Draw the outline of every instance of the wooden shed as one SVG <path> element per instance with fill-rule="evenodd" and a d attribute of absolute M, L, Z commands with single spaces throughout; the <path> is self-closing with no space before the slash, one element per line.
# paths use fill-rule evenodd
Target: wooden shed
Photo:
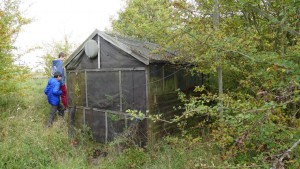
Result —
<path fill-rule="evenodd" d="M 174 110 L 174 106 L 179 104 L 176 89 L 187 91 L 193 89 L 195 85 L 201 85 L 205 80 L 205 76 L 201 74 L 197 76 L 193 76 L 188 72 L 189 66 L 172 64 L 168 61 L 173 55 L 167 52 L 163 55 L 155 54 L 153 51 L 158 49 L 158 45 L 151 43 L 123 37 L 96 30 L 69 56 L 65 63 L 67 86 L 68 90 L 69 104 L 71 108 L 75 109 L 71 117 L 74 126 L 79 127 L 85 125 L 91 128 L 94 137 L 96 141 L 107 143 L 122 133 L 130 126 L 135 125 L 139 125 L 139 131 L 142 139 L 154 139 L 165 131 L 169 131 L 170 126 L 163 123 L 156 124 L 145 120 L 132 120 L 131 116 L 125 111 L 129 109 L 141 111 L 146 114 L 163 114 L 162 118 L 168 118 L 171 114 L 180 113 L 180 110 Z"/>

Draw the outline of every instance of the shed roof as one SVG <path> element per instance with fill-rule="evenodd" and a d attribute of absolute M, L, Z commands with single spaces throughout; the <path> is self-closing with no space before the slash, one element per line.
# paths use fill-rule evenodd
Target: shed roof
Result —
<path fill-rule="evenodd" d="M 171 57 L 175 55 L 166 51 L 164 55 L 155 54 L 157 53 L 153 52 L 159 50 L 159 45 L 152 43 L 124 37 L 117 35 L 103 32 L 96 29 L 67 59 L 64 64 L 64 66 L 66 66 L 74 60 L 75 61 L 79 59 L 73 59 L 80 57 L 81 53 L 84 52 L 84 46 L 87 41 L 92 39 L 93 38 L 97 35 L 98 35 L 102 38 L 118 48 L 129 54 L 138 60 L 147 65 L 154 62 L 169 62 Z"/>

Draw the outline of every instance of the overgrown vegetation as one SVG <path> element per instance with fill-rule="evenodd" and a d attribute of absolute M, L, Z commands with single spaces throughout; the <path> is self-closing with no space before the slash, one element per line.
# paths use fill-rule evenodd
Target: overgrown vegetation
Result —
<path fill-rule="evenodd" d="M 0 62 L 0 94 L 1 92 L 0 99 L 0 106 L 8 106 L 10 102 L 10 98 L 16 96 L 15 94 L 19 88 L 18 82 L 24 80 L 25 76 L 28 71 L 26 67 L 18 67 L 13 64 L 15 58 L 12 53 L 15 48 L 13 45 L 15 39 L 20 31 L 22 26 L 27 24 L 31 21 L 28 19 L 23 17 L 21 12 L 19 10 L 19 6 L 20 2 L 17 0 L 4 0 L 0 2 Z"/>
<path fill-rule="evenodd" d="M 283 1 L 219 1 L 215 0 L 203 1 L 177 0 L 173 1 L 155 0 L 144 1 L 140 0 L 129 0 L 125 9 L 119 13 L 119 18 L 113 21 L 113 30 L 126 36 L 131 36 L 157 43 L 161 46 L 162 51 L 169 50 L 178 52 L 173 62 L 189 61 L 194 64 L 194 73 L 210 73 L 210 84 L 196 89 L 199 95 L 188 99 L 182 97 L 186 110 L 182 116 L 175 117 L 169 121 L 177 124 L 182 131 L 183 137 L 201 138 L 209 138 L 206 143 L 217 147 L 223 160 L 230 164 L 251 166 L 252 164 L 273 166 L 274 168 L 287 167 L 295 168 L 299 167 L 299 148 L 293 150 L 292 154 L 283 162 L 282 156 L 285 151 L 300 139 L 300 124 L 299 119 L 300 101 L 299 92 L 300 88 L 299 25 L 299 19 L 300 2 L 291 0 Z M 217 68 L 222 68 L 223 81 L 217 80 Z M 195 123 L 189 124 L 190 119 L 207 117 Z M 218 94 L 221 85 L 224 89 L 224 93 Z M 219 103 L 214 105 L 209 103 Z"/>
<path fill-rule="evenodd" d="M 88 130 L 78 130 L 75 138 L 69 136 L 68 121 L 68 116 L 56 119 L 52 128 L 46 128 L 46 124 L 49 114 L 49 106 L 43 91 L 48 79 L 38 79 L 32 80 L 30 79 L 22 83 L 24 90 L 21 92 L 25 95 L 19 99 L 16 98 L 12 101 L 19 104 L 11 104 L 9 108 L 1 108 L 0 139 L 0 168 L 108 168 L 115 169 L 124 168 L 178 168 L 234 167 L 243 168 L 244 164 L 236 164 L 231 161 L 225 160 L 223 152 L 216 144 L 212 144 L 203 138 L 186 136 L 182 138 L 174 137 L 167 137 L 153 145 L 148 145 L 144 148 L 135 146 L 131 137 L 122 137 L 122 135 L 113 142 L 107 145 L 96 143 L 90 137 Z M 268 165 L 265 163 L 258 164 L 253 162 L 250 166 L 260 168 Z"/>
<path fill-rule="evenodd" d="M 7 108 L 1 108 L 0 129 L 0 151 L 2 152 L 0 155 L 0 168 L 78 168 L 78 166 L 87 166 L 87 157 L 86 153 L 87 147 L 83 143 L 75 148 L 71 143 L 71 140 L 68 135 L 68 125 L 66 119 L 57 119 L 53 128 L 46 128 L 46 123 L 49 113 L 49 107 L 43 92 L 44 87 L 47 81 L 46 79 L 40 79 L 36 80 L 28 80 L 21 85 L 24 85 L 23 96 L 14 98 L 10 101 L 20 104 L 12 104 Z"/>
<path fill-rule="evenodd" d="M 300 154 L 300 148 L 296 144 L 300 137 L 299 106 L 300 77 L 299 56 L 299 18 L 300 2 L 291 0 L 283 1 L 220 1 L 219 7 L 220 19 L 220 28 L 215 31 L 212 20 L 213 6 L 218 1 L 200 1 L 128 0 L 128 6 L 120 14 L 119 19 L 114 21 L 113 26 L 115 30 L 122 34 L 136 37 L 161 44 L 162 50 L 176 50 L 178 54 L 174 61 L 188 60 L 195 65 L 194 73 L 201 72 L 210 73 L 211 79 L 210 85 L 197 88 L 198 95 L 190 98 L 180 95 L 186 110 L 182 116 L 174 117 L 170 122 L 177 123 L 181 131 L 180 136 L 166 137 L 152 145 L 148 145 L 144 148 L 136 147 L 128 137 L 121 137 L 108 145 L 102 145 L 92 141 L 89 132 L 78 130 L 75 138 L 69 137 L 68 128 L 68 117 L 56 120 L 52 128 L 46 128 L 45 123 L 49 114 L 49 107 L 43 92 L 47 79 L 30 79 L 30 74 L 25 68 L 14 66 L 12 53 L 14 39 L 22 26 L 29 22 L 18 10 L 19 1 L 11 0 L 0 1 L 0 94 L 0 168 L 179 168 L 268 168 L 272 167 L 299 168 Z M 215 72 L 218 66 L 223 67 L 224 87 L 224 94 L 220 96 L 216 94 Z M 198 117 L 206 117 L 196 123 L 190 124 L 190 120 Z M 286 151 L 294 145 L 291 151 Z M 213 102 L 218 104 L 208 104 Z"/>

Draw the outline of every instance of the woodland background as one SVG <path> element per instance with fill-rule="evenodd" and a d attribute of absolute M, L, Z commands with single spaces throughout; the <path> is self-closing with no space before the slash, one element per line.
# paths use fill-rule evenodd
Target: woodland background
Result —
<path fill-rule="evenodd" d="M 300 66 L 300 2 L 293 0 L 257 0 L 253 1 L 241 0 L 146 0 L 127 0 L 125 8 L 120 11 L 117 19 L 112 20 L 112 32 L 131 37 L 159 44 L 161 48 L 152 52 L 177 51 L 173 63 L 191 62 L 194 66 L 192 73 L 205 73 L 210 75 L 210 84 L 196 88 L 197 95 L 188 98 L 179 92 L 179 97 L 183 101 L 185 110 L 182 116 L 176 116 L 169 121 L 177 124 L 180 134 L 166 137 L 154 144 L 141 148 L 132 144 L 131 140 L 121 137 L 106 146 L 94 142 L 88 129 L 78 129 L 76 138 L 68 137 L 68 117 L 56 121 L 53 128 L 47 130 L 44 124 L 48 116 L 49 107 L 43 92 L 47 79 L 33 79 L 38 74 L 30 71 L 28 67 L 15 65 L 14 60 L 18 57 L 14 54 L 17 49 L 13 44 L 22 27 L 31 22 L 30 18 L 25 18 L 19 9 L 20 0 L 2 0 L 0 4 L 0 152 L 0 168 L 299 168 L 300 154 Z M 70 54 L 76 45 L 69 42 L 66 36 L 63 42 L 55 42 L 45 49 L 44 61 L 45 75 L 49 76 L 49 64 L 59 50 Z M 203 116 L 205 119 L 192 124 L 186 123 L 191 119 L 196 119 Z"/>

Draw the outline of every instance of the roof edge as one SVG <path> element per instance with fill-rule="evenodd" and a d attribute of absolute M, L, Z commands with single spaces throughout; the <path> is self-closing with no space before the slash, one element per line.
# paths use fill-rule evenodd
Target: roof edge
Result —
<path fill-rule="evenodd" d="M 89 40 L 95 36 L 99 31 L 100 30 L 96 29 L 95 30 L 82 44 L 70 55 L 66 61 L 65 61 L 63 66 L 66 67 L 74 58 L 76 56 L 81 52 L 84 47 L 84 44 Z"/>
<path fill-rule="evenodd" d="M 109 35 L 108 35 L 104 32 L 100 31 L 97 29 L 95 29 L 95 30 L 80 46 L 70 55 L 66 61 L 65 61 L 63 66 L 65 67 L 80 53 L 83 49 L 86 42 L 91 39 L 95 36 L 97 35 L 101 37 L 113 45 L 127 53 L 132 56 L 146 65 L 149 65 L 150 62 L 148 58 L 139 54 L 137 54 L 132 50 L 125 44 L 118 41 Z"/>

